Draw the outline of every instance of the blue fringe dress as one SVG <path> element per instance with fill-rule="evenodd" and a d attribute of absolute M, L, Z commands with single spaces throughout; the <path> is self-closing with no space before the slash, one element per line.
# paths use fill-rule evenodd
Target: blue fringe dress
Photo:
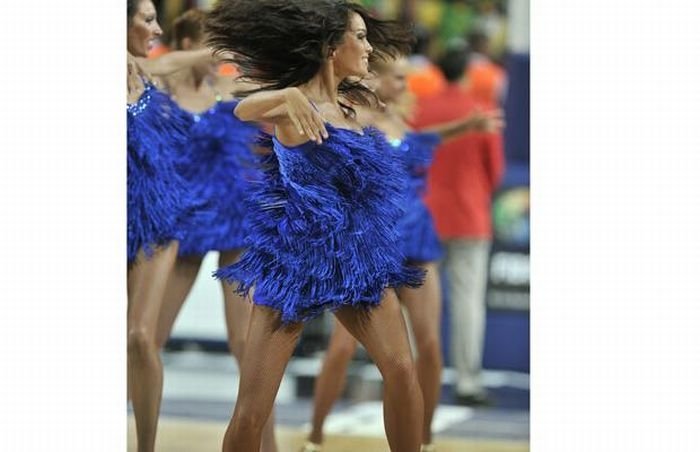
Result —
<path fill-rule="evenodd" d="M 423 133 L 409 132 L 400 140 L 390 140 L 391 145 L 398 149 L 404 159 L 405 169 L 408 173 L 409 188 L 406 194 L 405 214 L 398 223 L 403 253 L 410 263 L 426 263 L 438 260 L 442 254 L 441 244 L 435 228 L 432 216 L 422 198 L 425 191 L 427 171 L 434 157 L 434 151 L 440 140 L 439 135 L 432 133 Z"/>
<path fill-rule="evenodd" d="M 363 134 L 327 125 L 329 136 L 320 146 L 312 141 L 289 149 L 272 138 L 273 153 L 264 159 L 263 178 L 252 188 L 249 211 L 251 232 L 249 246 L 238 263 L 218 270 L 214 275 L 231 283 L 238 282 L 238 291 L 245 295 L 254 287 L 254 303 L 280 310 L 282 323 L 306 321 L 328 309 L 332 310 L 347 305 L 366 308 L 378 305 L 386 288 L 406 285 L 416 287 L 422 283 L 423 273 L 419 268 L 408 266 L 400 250 L 396 225 L 403 213 L 406 184 L 401 156 L 390 146 L 382 133 L 372 128 L 365 129 Z"/>
<path fill-rule="evenodd" d="M 193 198 L 185 180 L 177 173 L 174 158 L 178 149 L 187 139 L 187 135 L 192 120 L 164 93 L 160 91 L 149 81 L 144 80 L 144 91 L 135 103 L 127 105 L 127 259 L 129 264 L 133 263 L 139 250 L 143 249 L 147 256 L 152 256 L 154 246 L 163 245 L 173 240 L 178 240 L 183 236 L 183 232 L 201 204 Z"/>
<path fill-rule="evenodd" d="M 190 184 L 195 196 L 206 201 L 209 214 L 188 229 L 180 242 L 179 255 L 203 255 L 210 251 L 224 251 L 244 248 L 246 241 L 246 213 L 244 200 L 246 195 L 248 182 L 255 176 L 255 161 L 250 147 L 257 134 L 257 126 L 240 121 L 232 113 L 238 101 L 228 101 L 215 103 L 210 109 L 200 114 L 187 113 L 192 117 L 194 123 L 190 131 L 189 139 L 178 156 L 178 169 Z"/>

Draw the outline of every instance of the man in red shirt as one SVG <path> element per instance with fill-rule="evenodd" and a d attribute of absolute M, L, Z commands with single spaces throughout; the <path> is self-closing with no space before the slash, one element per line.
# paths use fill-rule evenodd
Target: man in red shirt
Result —
<path fill-rule="evenodd" d="M 487 403 L 487 398 L 481 382 L 482 354 L 486 312 L 485 295 L 488 272 L 488 261 L 492 235 L 491 224 L 491 205 L 492 195 L 501 182 L 504 171 L 504 155 L 501 133 L 478 132 L 464 135 L 438 147 L 428 177 L 426 200 L 445 250 L 443 268 L 447 271 L 451 317 L 451 344 L 452 360 L 458 374 L 456 389 L 457 401 L 472 405 Z M 440 67 L 448 81 L 448 87 L 442 92 L 430 98 L 419 100 L 414 126 L 418 129 L 464 117 L 478 109 L 490 109 L 496 106 L 479 104 L 466 92 L 464 77 L 468 54 L 466 49 L 447 50 L 440 62 Z"/>
<path fill-rule="evenodd" d="M 505 72 L 500 66 L 494 63 L 488 55 L 489 41 L 488 37 L 484 33 L 476 31 L 470 34 L 469 38 L 471 54 L 469 60 L 466 71 L 466 89 L 476 101 L 486 103 L 494 103 L 502 100 L 507 82 Z"/>

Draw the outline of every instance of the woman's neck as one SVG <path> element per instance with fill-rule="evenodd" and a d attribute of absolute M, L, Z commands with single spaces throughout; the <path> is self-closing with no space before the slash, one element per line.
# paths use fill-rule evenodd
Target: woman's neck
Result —
<path fill-rule="evenodd" d="M 374 120 L 374 125 L 380 130 L 386 134 L 389 139 L 402 139 L 407 130 L 407 126 L 399 107 L 396 102 L 390 101 L 385 104 L 385 109 L 375 111 Z"/>
<path fill-rule="evenodd" d="M 324 63 L 319 72 L 311 79 L 300 87 L 310 100 L 319 103 L 328 102 L 336 105 L 338 101 L 338 89 L 342 79 L 335 75 L 332 65 L 328 63 Z"/>
<path fill-rule="evenodd" d="M 143 58 L 144 57 L 139 57 L 133 54 L 127 50 L 127 57 L 128 61 L 132 62 L 136 62 L 139 58 Z"/>
<path fill-rule="evenodd" d="M 135 57 L 127 51 L 127 104 L 130 104 L 139 99 L 145 88 L 145 82 L 147 78 L 144 72 L 140 67 Z"/>
<path fill-rule="evenodd" d="M 135 75 L 134 72 L 138 73 L 142 71 L 138 63 L 137 59 L 134 55 L 127 51 L 127 66 L 129 75 Z"/>
<path fill-rule="evenodd" d="M 397 103 L 393 101 L 387 101 L 380 99 L 383 105 L 383 108 L 376 108 L 376 115 L 384 119 L 394 119 L 399 116 Z"/>

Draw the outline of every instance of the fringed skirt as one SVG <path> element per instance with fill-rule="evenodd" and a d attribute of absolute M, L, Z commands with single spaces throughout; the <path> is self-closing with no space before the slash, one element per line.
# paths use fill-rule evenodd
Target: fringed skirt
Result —
<path fill-rule="evenodd" d="M 404 255 L 409 262 L 417 264 L 433 262 L 439 260 L 442 254 L 442 248 L 434 224 L 432 216 L 426 206 L 421 199 L 417 198 L 407 206 L 407 210 L 398 225 L 401 237 L 402 249 Z"/>
<path fill-rule="evenodd" d="M 180 243 L 179 254 L 183 256 L 190 255 L 203 255 L 210 251 L 226 251 L 244 248 L 247 241 L 247 231 L 245 201 L 249 188 L 249 183 L 256 177 L 255 162 L 250 147 L 258 129 L 251 124 L 240 121 L 232 114 L 237 102 L 221 102 L 206 114 L 198 115 L 198 121 L 194 124 L 188 143 L 183 147 L 183 151 L 178 161 L 178 167 L 197 197 L 207 201 L 207 206 L 210 212 L 205 221 L 200 221 L 186 232 Z"/>
<path fill-rule="evenodd" d="M 215 275 L 230 282 L 238 282 L 238 291 L 245 294 L 254 287 L 254 303 L 279 310 L 283 323 L 306 321 L 326 311 L 348 306 L 367 308 L 378 305 L 388 287 L 415 286 L 422 284 L 423 272 L 415 267 L 408 266 L 400 248 L 397 225 L 403 214 L 406 183 L 400 156 L 390 148 L 382 135 L 374 129 L 365 129 L 364 135 L 327 125 L 330 136 L 321 146 L 311 142 L 289 149 L 274 140 L 274 153 L 264 159 L 263 178 L 253 188 L 249 206 L 250 228 L 250 245 L 238 263 L 218 270 Z"/>
<path fill-rule="evenodd" d="M 127 106 L 127 262 L 132 265 L 140 249 L 144 251 L 147 257 L 151 256 L 155 247 L 182 238 L 184 231 L 195 218 L 197 212 L 202 206 L 201 201 L 194 198 L 185 180 L 178 174 L 174 162 L 174 157 L 178 149 L 186 140 L 190 122 L 166 95 L 157 90 L 153 85 L 147 84 L 143 94 L 135 104 Z"/>

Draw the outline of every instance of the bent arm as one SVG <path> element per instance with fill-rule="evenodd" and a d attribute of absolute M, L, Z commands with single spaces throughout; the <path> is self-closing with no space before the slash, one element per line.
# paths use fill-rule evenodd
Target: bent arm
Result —
<path fill-rule="evenodd" d="M 285 120 L 289 120 L 289 115 L 287 111 L 287 97 L 291 88 L 286 88 L 279 90 L 262 91 L 249 96 L 239 102 L 235 110 L 236 117 L 244 121 L 267 121 L 277 123 Z"/>
<path fill-rule="evenodd" d="M 157 58 L 151 59 L 139 58 L 138 63 L 146 73 L 156 76 L 160 76 L 167 75 L 187 67 L 189 67 L 205 61 L 211 60 L 213 57 L 211 50 L 207 48 L 185 51 L 175 51 L 167 53 Z"/>
<path fill-rule="evenodd" d="M 214 87 L 222 96 L 226 100 L 236 99 L 239 98 L 241 93 L 251 90 L 259 88 L 259 85 L 249 82 L 243 81 L 239 78 L 228 76 L 217 75 L 215 78 Z"/>
<path fill-rule="evenodd" d="M 438 134 L 443 142 L 470 132 L 492 132 L 501 129 L 503 126 L 502 112 L 498 110 L 483 113 L 477 110 L 477 111 L 464 118 L 432 126 L 420 131 L 429 132 Z"/>
<path fill-rule="evenodd" d="M 444 142 L 460 136 L 465 133 L 472 132 L 478 130 L 476 122 L 471 115 L 467 117 L 457 120 L 431 126 L 420 130 L 421 132 L 434 133 L 440 136 L 441 141 Z"/>
<path fill-rule="evenodd" d="M 323 138 L 329 137 L 322 118 L 312 105 L 309 100 L 298 88 L 291 87 L 277 90 L 262 91 L 249 96 L 239 102 L 234 111 L 235 115 L 243 121 L 270 122 L 276 126 L 276 135 L 284 145 L 298 145 L 309 139 L 321 143 Z"/>

